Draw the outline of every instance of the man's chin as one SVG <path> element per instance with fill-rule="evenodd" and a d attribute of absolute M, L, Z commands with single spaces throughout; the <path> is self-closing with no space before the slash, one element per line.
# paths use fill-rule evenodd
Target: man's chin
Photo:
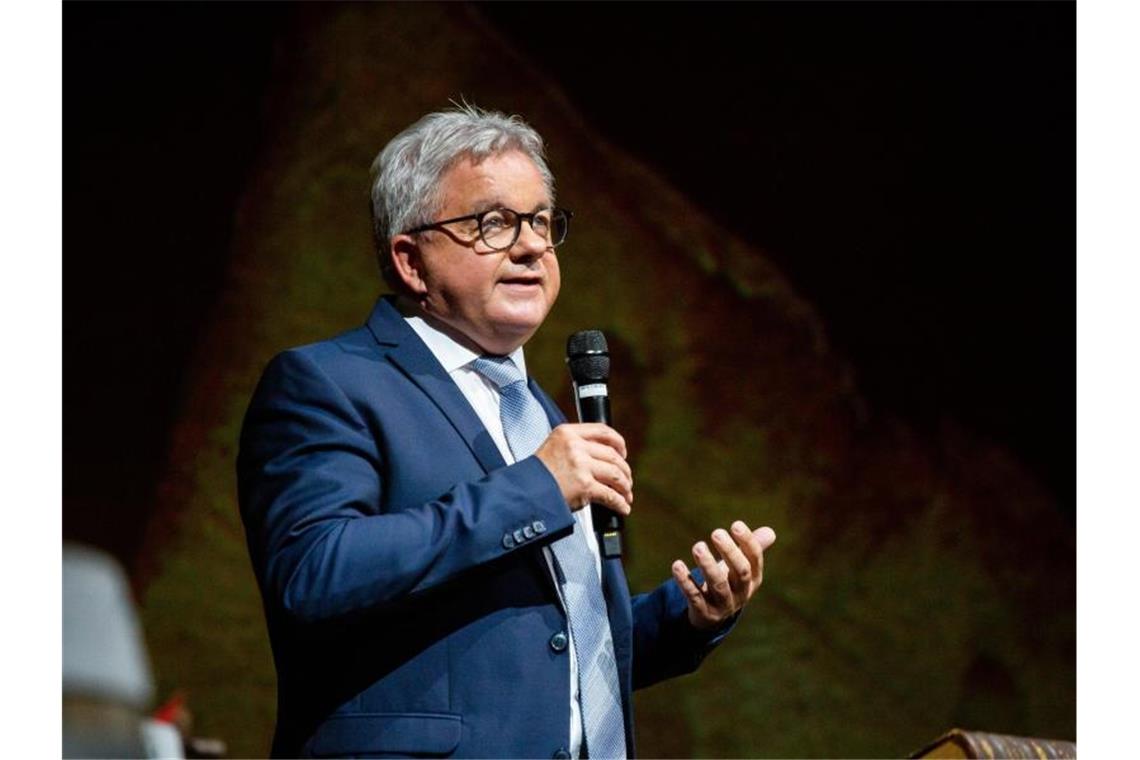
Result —
<path fill-rule="evenodd" d="M 534 298 L 514 300 L 498 305 L 497 309 L 489 310 L 488 314 L 489 320 L 494 326 L 504 332 L 533 332 L 542 324 L 549 312 L 549 306 L 545 298 Z"/>
<path fill-rule="evenodd" d="M 485 337 L 487 342 L 494 344 L 494 348 L 488 344 L 483 346 L 488 350 L 500 354 L 508 353 L 524 343 L 539 329 L 548 311 L 544 309 L 539 313 L 526 313 L 520 314 L 516 312 L 493 321 Z"/>

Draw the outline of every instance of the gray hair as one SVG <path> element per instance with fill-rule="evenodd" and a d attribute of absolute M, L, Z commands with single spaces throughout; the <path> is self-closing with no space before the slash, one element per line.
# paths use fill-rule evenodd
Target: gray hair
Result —
<path fill-rule="evenodd" d="M 477 161 L 511 150 L 520 150 L 533 161 L 543 178 L 552 202 L 554 198 L 554 178 L 544 159 L 544 144 L 540 135 L 518 116 L 483 110 L 465 103 L 452 109 L 426 115 L 400 133 L 385 146 L 372 164 L 371 205 L 374 237 L 381 271 L 390 286 L 398 288 L 400 284 L 393 275 L 388 249 L 390 238 L 405 230 L 431 222 L 443 203 L 438 185 L 445 172 L 465 157 Z"/>

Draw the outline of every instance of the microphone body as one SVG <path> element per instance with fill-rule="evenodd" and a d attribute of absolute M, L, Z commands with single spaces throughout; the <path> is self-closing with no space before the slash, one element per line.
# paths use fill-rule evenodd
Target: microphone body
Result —
<path fill-rule="evenodd" d="M 602 332 L 597 330 L 575 332 L 567 341 L 567 361 L 573 382 L 574 399 L 579 422 L 612 424 L 608 388 L 610 363 L 606 341 Z M 620 557 L 622 552 L 622 532 L 625 524 L 622 516 L 598 504 L 590 504 L 594 529 L 599 533 L 599 544 L 603 557 Z"/>

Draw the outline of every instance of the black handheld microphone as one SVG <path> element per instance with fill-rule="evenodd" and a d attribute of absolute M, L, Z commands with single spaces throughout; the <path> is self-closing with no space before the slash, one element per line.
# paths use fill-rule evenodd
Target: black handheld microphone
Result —
<path fill-rule="evenodd" d="M 607 386 L 610 372 L 610 360 L 605 336 L 600 330 L 586 330 L 573 333 L 567 340 L 567 362 L 573 382 L 573 392 L 579 421 L 612 424 Z M 604 558 L 620 557 L 622 550 L 621 533 L 624 527 L 622 516 L 598 504 L 590 504 L 594 528 L 600 535 L 599 545 Z"/>

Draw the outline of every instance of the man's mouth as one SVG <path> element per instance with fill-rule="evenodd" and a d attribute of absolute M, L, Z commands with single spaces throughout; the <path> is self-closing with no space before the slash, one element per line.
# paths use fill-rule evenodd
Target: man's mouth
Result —
<path fill-rule="evenodd" d="M 500 280 L 500 284 L 527 286 L 540 286 L 542 283 L 542 277 L 534 274 L 520 275 L 505 277 Z"/>

